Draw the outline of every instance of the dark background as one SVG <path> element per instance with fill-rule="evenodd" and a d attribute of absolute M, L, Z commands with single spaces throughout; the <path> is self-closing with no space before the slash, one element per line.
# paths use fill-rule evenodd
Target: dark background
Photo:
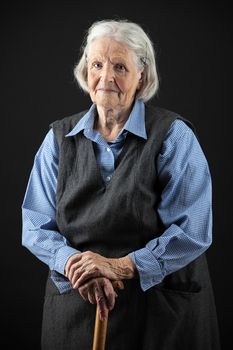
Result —
<path fill-rule="evenodd" d="M 48 268 L 21 245 L 21 206 L 34 156 L 47 131 L 50 122 L 78 112 L 90 105 L 90 100 L 79 89 L 73 78 L 73 68 L 79 56 L 79 49 L 86 29 L 96 20 L 111 18 L 125 18 L 140 23 L 155 43 L 158 67 L 161 82 L 159 94 L 153 103 L 181 114 L 194 123 L 203 149 L 209 162 L 213 181 L 213 194 L 214 222 L 213 243 L 207 253 L 215 296 L 221 334 L 223 349 L 229 349 L 232 345 L 232 336 L 230 327 L 232 311 L 232 291 L 229 284 L 232 279 L 232 248 L 231 211 L 232 157 L 230 153 L 231 132 L 232 72 L 232 45 L 231 30 L 232 15 L 228 1 L 156 1 L 150 2 L 145 0 L 140 2 L 116 1 L 84 2 L 81 10 L 79 1 L 15 2 L 9 1 L 7 5 L 1 5 L 1 120 L 0 125 L 2 193 L 1 240 L 1 309 L 2 329 L 1 344 L 5 341 L 4 349 L 12 349 L 15 342 L 21 349 L 39 349 L 44 286 Z"/>

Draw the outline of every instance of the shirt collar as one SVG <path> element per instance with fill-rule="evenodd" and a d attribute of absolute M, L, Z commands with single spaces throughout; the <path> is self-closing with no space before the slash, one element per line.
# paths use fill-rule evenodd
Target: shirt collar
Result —
<path fill-rule="evenodd" d="M 126 130 L 136 135 L 145 139 L 147 139 L 147 135 L 145 125 L 145 107 L 144 103 L 140 100 L 136 100 L 134 104 L 133 108 L 127 121 L 124 126 L 122 131 Z M 93 104 L 88 111 L 80 120 L 75 126 L 66 136 L 66 137 L 73 136 L 77 134 L 83 130 L 87 131 L 89 130 L 93 130 L 94 118 L 96 110 L 96 106 L 97 105 Z"/>

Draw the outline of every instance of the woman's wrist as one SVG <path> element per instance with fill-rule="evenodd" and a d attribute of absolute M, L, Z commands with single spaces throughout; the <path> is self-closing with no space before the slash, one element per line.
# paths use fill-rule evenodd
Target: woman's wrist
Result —
<path fill-rule="evenodd" d="M 135 277 L 137 272 L 136 266 L 135 265 L 131 258 L 127 254 L 127 256 L 117 259 L 118 261 L 119 268 L 124 279 L 131 279 Z"/>

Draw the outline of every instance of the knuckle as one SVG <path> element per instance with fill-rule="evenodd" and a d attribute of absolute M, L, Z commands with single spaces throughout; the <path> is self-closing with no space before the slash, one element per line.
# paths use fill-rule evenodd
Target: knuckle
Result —
<path fill-rule="evenodd" d="M 71 264 L 75 262 L 77 257 L 75 253 L 74 255 L 72 255 L 69 260 L 69 261 Z"/>
<path fill-rule="evenodd" d="M 97 295 L 97 302 L 101 304 L 104 304 L 105 300 L 103 296 L 104 295 Z"/>
<path fill-rule="evenodd" d="M 70 271 L 73 275 L 75 273 L 76 269 L 77 268 L 73 265 L 70 267 Z"/>
<path fill-rule="evenodd" d="M 96 272 L 100 269 L 98 267 L 94 262 L 91 268 L 91 270 L 94 272 Z"/>
<path fill-rule="evenodd" d="M 88 290 L 89 289 L 85 286 L 81 286 L 80 288 L 79 286 L 79 290 L 83 295 L 86 294 L 87 294 Z"/>

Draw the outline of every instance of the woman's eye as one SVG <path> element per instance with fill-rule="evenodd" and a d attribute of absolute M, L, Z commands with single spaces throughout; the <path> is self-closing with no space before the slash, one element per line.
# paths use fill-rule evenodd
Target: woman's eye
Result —
<path fill-rule="evenodd" d="M 102 67 L 102 64 L 98 62 L 96 62 L 92 64 L 92 66 L 98 69 Z"/>
<path fill-rule="evenodd" d="M 123 71 L 121 72 L 125 71 L 125 66 L 121 64 L 116 64 L 116 66 L 115 66 L 118 71 Z"/>

